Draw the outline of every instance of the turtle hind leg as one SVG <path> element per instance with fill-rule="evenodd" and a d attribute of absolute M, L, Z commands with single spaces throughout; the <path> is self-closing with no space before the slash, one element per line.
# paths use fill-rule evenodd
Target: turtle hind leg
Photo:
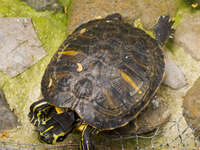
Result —
<path fill-rule="evenodd" d="M 158 43 L 159 44 L 162 46 L 169 38 L 175 31 L 172 27 L 172 26 L 174 23 L 174 21 L 170 21 L 170 17 L 168 16 L 161 16 L 158 21 L 158 22 L 154 27 L 154 31 L 156 35 L 156 40 Z"/>
<path fill-rule="evenodd" d="M 95 146 L 93 140 L 93 136 L 98 134 L 99 131 L 95 128 L 92 127 L 88 125 L 83 129 L 82 134 L 82 136 L 80 148 L 82 150 L 95 150 Z"/>

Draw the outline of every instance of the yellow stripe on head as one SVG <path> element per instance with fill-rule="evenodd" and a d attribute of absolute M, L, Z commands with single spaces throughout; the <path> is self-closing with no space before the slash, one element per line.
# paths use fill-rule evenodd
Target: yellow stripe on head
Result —
<path fill-rule="evenodd" d="M 61 136 L 65 136 L 65 134 L 66 133 L 62 132 L 61 133 L 57 135 L 55 134 L 53 134 L 53 138 L 54 136 L 52 143 L 52 144 L 56 144 L 57 143 L 57 139 Z"/>
<path fill-rule="evenodd" d="M 42 135 L 46 132 L 52 129 L 53 128 L 55 127 L 53 126 L 51 126 L 44 131 L 45 132 L 40 132 L 40 135 Z"/>
<path fill-rule="evenodd" d="M 121 71 L 120 71 L 122 78 L 135 89 L 136 89 L 136 92 L 137 90 L 139 94 L 142 94 L 142 92 L 131 78 L 132 77 L 130 77 L 125 73 Z"/>
<path fill-rule="evenodd" d="M 63 55 L 67 55 L 74 56 L 78 54 L 79 52 L 80 54 L 80 52 L 73 50 L 68 51 L 58 52 L 59 56 L 60 54 Z"/>

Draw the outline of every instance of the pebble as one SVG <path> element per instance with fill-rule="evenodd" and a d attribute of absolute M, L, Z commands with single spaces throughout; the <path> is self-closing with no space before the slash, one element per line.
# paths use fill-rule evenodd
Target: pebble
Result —
<path fill-rule="evenodd" d="M 165 77 L 163 83 L 163 84 L 168 86 L 173 89 L 179 89 L 183 87 L 187 84 L 187 82 L 183 73 L 180 67 L 175 64 L 169 57 L 166 57 L 165 73 Z"/>
<path fill-rule="evenodd" d="M 0 117 L 1 115 L 0 120 L 0 132 L 2 132 L 2 131 L 11 129 L 16 128 L 18 124 L 17 119 L 17 118 L 14 114 L 9 108 L 9 106 L 6 102 L 5 96 L 2 90 L 0 90 Z"/>
<path fill-rule="evenodd" d="M 188 52 L 193 58 L 199 61 L 200 59 L 200 23 L 200 12 L 196 13 L 190 14 L 185 13 L 182 18 L 176 29 L 175 36 L 174 35 L 175 43 L 178 45 L 184 48 L 184 50 Z"/>

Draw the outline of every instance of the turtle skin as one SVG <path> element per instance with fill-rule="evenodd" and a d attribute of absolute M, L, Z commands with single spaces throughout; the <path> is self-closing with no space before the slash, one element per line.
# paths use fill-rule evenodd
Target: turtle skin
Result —
<path fill-rule="evenodd" d="M 122 20 L 120 15 L 114 15 L 101 19 L 92 20 L 78 27 L 62 44 L 51 60 L 44 74 L 41 84 L 42 93 L 47 102 L 58 107 L 69 108 L 77 113 L 80 119 L 81 119 L 91 126 L 100 130 L 109 130 L 124 126 L 132 120 L 137 117 L 140 112 L 148 105 L 161 83 L 164 75 L 165 61 L 164 55 L 157 41 L 151 37 L 142 30 L 134 27 Z"/>

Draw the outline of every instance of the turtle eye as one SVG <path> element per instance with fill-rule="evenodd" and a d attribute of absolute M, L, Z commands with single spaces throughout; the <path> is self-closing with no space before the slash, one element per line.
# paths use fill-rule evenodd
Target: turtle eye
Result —
<path fill-rule="evenodd" d="M 60 142 L 63 141 L 65 137 L 63 136 L 61 136 L 57 138 L 56 142 Z"/>

